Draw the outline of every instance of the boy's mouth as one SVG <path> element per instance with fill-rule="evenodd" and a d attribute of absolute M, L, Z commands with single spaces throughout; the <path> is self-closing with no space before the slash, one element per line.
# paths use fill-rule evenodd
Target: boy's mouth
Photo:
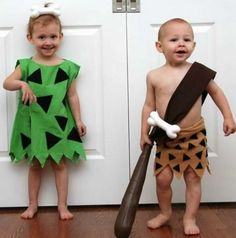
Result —
<path fill-rule="evenodd" d="M 183 54 L 187 52 L 183 50 L 182 50 L 176 51 L 177 54 Z"/>

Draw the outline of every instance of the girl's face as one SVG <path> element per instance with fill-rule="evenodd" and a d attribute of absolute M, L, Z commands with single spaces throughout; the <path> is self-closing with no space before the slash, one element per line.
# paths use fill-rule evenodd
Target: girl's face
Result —
<path fill-rule="evenodd" d="M 60 45 L 61 40 L 63 36 L 64 35 L 60 32 L 60 28 L 59 26 L 56 22 L 52 22 L 44 26 L 41 24 L 36 24 L 33 26 L 33 30 L 31 35 L 27 35 L 28 40 L 34 45 L 36 50 L 39 57 L 46 58 L 50 58 L 54 56 L 54 55 L 57 51 Z"/>
<path fill-rule="evenodd" d="M 168 62 L 174 64 L 180 64 L 186 61 L 191 55 L 194 49 L 195 45 L 192 29 L 188 24 L 184 23 L 179 23 L 173 22 L 166 26 L 163 30 L 161 39 L 156 43 L 156 46 L 159 52 L 163 53 L 167 61 Z"/>

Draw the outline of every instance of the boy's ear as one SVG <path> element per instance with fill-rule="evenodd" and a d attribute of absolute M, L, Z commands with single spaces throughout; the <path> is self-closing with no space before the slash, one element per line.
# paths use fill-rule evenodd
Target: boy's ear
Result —
<path fill-rule="evenodd" d="M 162 46 L 160 41 L 156 41 L 158 42 L 155 42 L 156 49 L 161 53 L 164 52 L 162 50 Z"/>

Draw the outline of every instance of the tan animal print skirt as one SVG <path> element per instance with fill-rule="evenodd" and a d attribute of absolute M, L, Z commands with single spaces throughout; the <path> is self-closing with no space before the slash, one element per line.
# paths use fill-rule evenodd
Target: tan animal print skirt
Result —
<path fill-rule="evenodd" d="M 201 119 L 190 127 L 181 129 L 176 139 L 171 140 L 161 145 L 156 147 L 156 155 L 154 169 L 154 174 L 156 175 L 160 173 L 166 166 L 170 167 L 177 178 L 180 178 L 185 170 L 189 166 L 194 170 L 199 177 L 202 177 L 206 168 L 207 168 L 209 173 L 209 163 L 207 157 L 207 143 L 206 132 L 203 117 Z"/>

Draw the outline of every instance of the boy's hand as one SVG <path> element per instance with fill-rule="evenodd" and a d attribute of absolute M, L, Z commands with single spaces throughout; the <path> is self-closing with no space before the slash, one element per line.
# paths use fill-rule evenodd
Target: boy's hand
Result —
<path fill-rule="evenodd" d="M 229 135 L 234 133 L 236 130 L 236 125 L 234 120 L 232 119 L 234 118 L 228 118 L 230 119 L 225 119 L 223 125 L 223 130 L 225 134 L 225 136 L 229 136 Z"/>
<path fill-rule="evenodd" d="M 143 135 L 142 137 L 141 135 L 140 146 L 141 150 L 143 150 L 146 143 L 147 144 L 152 144 L 151 140 L 150 140 L 148 135 Z"/>

